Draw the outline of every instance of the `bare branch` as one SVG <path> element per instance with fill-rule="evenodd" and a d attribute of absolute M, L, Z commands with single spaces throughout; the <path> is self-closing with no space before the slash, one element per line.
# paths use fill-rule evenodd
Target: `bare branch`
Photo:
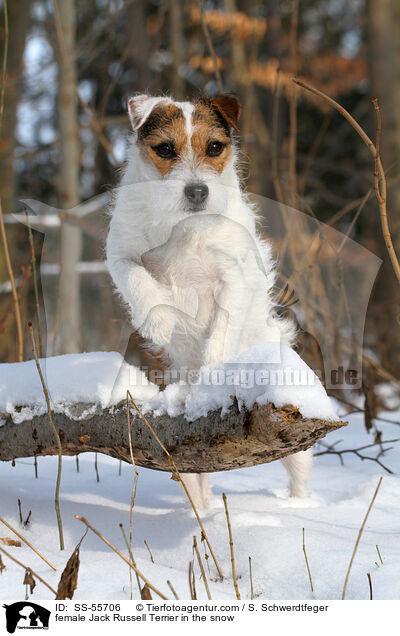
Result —
<path fill-rule="evenodd" d="M 342 421 L 335 422 L 303 418 L 296 407 L 289 406 L 278 409 L 271 404 L 256 406 L 250 412 L 245 409 L 239 411 L 233 406 L 221 418 L 221 409 L 210 412 L 206 415 L 188 423 L 184 416 L 175 416 L 146 414 L 146 418 L 156 432 L 168 455 L 163 451 L 158 442 L 144 424 L 137 422 L 131 433 L 133 455 L 136 465 L 163 471 L 171 472 L 170 457 L 182 473 L 223 471 L 271 462 L 301 450 L 305 450 L 330 432 L 347 425 Z M 77 404 L 66 407 L 64 413 L 52 411 L 52 420 L 61 440 L 63 455 L 76 455 L 82 452 L 99 452 L 131 464 L 131 459 L 127 428 L 126 401 L 121 405 L 105 409 L 87 404 Z M 0 460 L 11 460 L 16 458 L 49 455 L 57 455 L 59 451 L 53 431 L 49 426 L 48 413 L 15 424 L 9 416 L 0 428 Z"/>
<path fill-rule="evenodd" d="M 388 223 L 386 201 L 387 195 L 386 179 L 379 153 L 380 131 L 381 127 L 379 105 L 375 97 L 374 104 L 377 114 L 378 127 L 377 134 L 377 148 L 373 143 L 366 133 L 346 109 L 337 102 L 322 92 L 298 79 L 293 79 L 294 83 L 304 89 L 316 95 L 324 100 L 328 103 L 345 117 L 356 131 L 369 149 L 375 161 L 375 191 L 379 206 L 382 232 L 386 247 L 396 276 L 400 284 L 400 263 L 396 254 L 393 244 Z"/>
<path fill-rule="evenodd" d="M 219 92 L 223 93 L 223 87 L 222 80 L 215 51 L 210 34 L 205 18 L 203 3 L 203 0 L 199 0 L 199 6 L 201 23 L 202 27 L 210 53 L 212 59 Z"/>
<path fill-rule="evenodd" d="M 379 458 L 386 452 L 393 447 L 383 448 L 382 444 L 394 443 L 400 441 L 400 439 L 392 439 L 394 440 L 380 441 L 376 442 L 353 449 L 336 450 L 333 446 L 326 446 L 320 442 L 321 445 L 327 449 L 325 451 L 314 453 L 314 456 L 331 455 L 335 455 L 339 457 L 342 465 L 344 465 L 343 458 L 343 454 L 354 454 L 362 460 L 367 460 L 376 462 L 380 466 L 389 474 L 393 474 L 393 472 L 381 462 Z M 380 449 L 376 457 L 367 456 L 360 453 L 361 451 L 378 445 Z"/>

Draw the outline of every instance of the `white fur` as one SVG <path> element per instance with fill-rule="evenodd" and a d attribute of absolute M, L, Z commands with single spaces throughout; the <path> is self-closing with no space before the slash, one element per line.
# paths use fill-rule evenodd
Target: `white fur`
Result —
<path fill-rule="evenodd" d="M 241 190 L 236 168 L 236 150 L 221 174 L 200 165 L 190 145 L 174 167 L 163 178 L 152 163 L 140 154 L 135 135 L 129 147 L 127 165 L 119 187 L 115 194 L 107 246 L 107 263 L 116 287 L 129 308 L 133 325 L 158 350 L 162 349 L 184 380 L 187 370 L 197 370 L 203 365 L 213 363 L 267 341 L 279 341 L 290 345 L 294 338 L 294 329 L 291 322 L 275 314 L 272 292 L 275 276 L 270 245 L 258 236 L 256 230 L 256 214 Z M 305 451 L 283 460 L 291 479 L 291 495 L 306 496 L 311 459 L 310 451 Z M 156 98 L 141 95 L 129 101 L 130 116 L 134 130 L 143 125 L 155 105 L 161 101 L 172 102 L 169 98 Z M 208 184 L 209 194 L 204 211 L 194 213 L 186 211 L 183 190 L 186 184 L 194 181 Z M 198 507 L 207 507 L 208 486 L 204 475 L 185 475 L 185 479 Z M 174 103 L 183 110 L 189 140 L 193 131 L 192 114 L 194 107 L 190 102 Z"/>

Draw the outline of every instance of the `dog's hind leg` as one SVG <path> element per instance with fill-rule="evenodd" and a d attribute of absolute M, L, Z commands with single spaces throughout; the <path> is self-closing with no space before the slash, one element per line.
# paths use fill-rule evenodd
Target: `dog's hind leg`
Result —
<path fill-rule="evenodd" d="M 311 448 L 305 451 L 301 451 L 295 454 L 287 456 L 281 460 L 290 477 L 290 496 L 303 498 L 308 496 L 309 493 L 308 488 L 308 479 L 310 474 L 312 463 L 312 450 Z"/>
<path fill-rule="evenodd" d="M 210 491 L 208 480 L 208 473 L 196 474 L 187 473 L 182 475 L 181 476 L 189 492 L 195 507 L 199 509 L 206 509 L 208 506 Z"/>

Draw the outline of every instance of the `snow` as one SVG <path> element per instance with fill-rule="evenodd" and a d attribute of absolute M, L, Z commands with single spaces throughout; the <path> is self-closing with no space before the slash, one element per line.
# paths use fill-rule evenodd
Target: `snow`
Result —
<path fill-rule="evenodd" d="M 180 383 L 171 384 L 161 393 L 157 386 L 149 382 L 141 370 L 126 363 L 120 354 L 113 352 L 99 352 L 51 357 L 40 361 L 53 408 L 57 412 L 68 412 L 71 416 L 71 405 L 79 403 L 104 407 L 119 403 L 126 398 L 126 390 L 130 389 L 136 401 L 140 402 L 144 412 L 152 411 L 157 415 L 167 412 L 171 417 L 182 413 L 190 421 L 215 409 L 222 408 L 225 413 L 235 396 L 240 407 L 245 406 L 250 409 L 256 401 L 261 405 L 271 401 L 277 408 L 289 404 L 298 407 L 303 416 L 332 420 L 337 419 L 337 415 L 318 378 L 293 349 L 279 343 L 265 343 L 224 362 L 203 367 L 198 375 L 188 377 L 188 384 Z M 12 413 L 13 421 L 18 422 L 46 412 L 46 404 L 39 376 L 34 361 L 0 365 L 0 412 Z"/>
<path fill-rule="evenodd" d="M 400 409 L 400 397 L 398 387 L 395 383 L 391 382 L 382 382 L 374 387 L 374 391 L 376 395 L 381 401 L 385 408 L 392 410 Z"/>
<path fill-rule="evenodd" d="M 332 404 L 318 378 L 293 349 L 279 343 L 267 343 L 251 349 L 224 363 L 219 363 L 202 368 L 200 383 L 193 386 L 186 402 L 186 413 L 189 420 L 202 415 L 206 415 L 209 410 L 222 406 L 226 410 L 231 403 L 233 394 L 237 399 L 240 407 L 243 403 L 249 410 L 256 402 L 261 405 L 271 402 L 277 407 L 292 404 L 298 407 L 303 417 L 337 420 L 337 415 Z M 233 386 L 226 383 L 221 386 L 217 384 L 219 378 L 230 378 L 239 382 Z"/>
<path fill-rule="evenodd" d="M 52 408 L 56 412 L 65 412 L 74 404 L 81 403 L 106 407 L 126 399 L 126 390 L 131 387 L 133 368 L 125 362 L 120 354 L 115 352 L 94 352 L 82 354 L 68 354 L 39 360 L 49 394 Z M 0 411 L 11 414 L 16 423 L 47 412 L 46 402 L 35 360 L 19 363 L 0 364 Z M 150 383 L 139 369 L 134 369 L 135 384 L 135 397 L 140 402 L 150 399 L 158 392 L 158 388 Z"/>
<path fill-rule="evenodd" d="M 381 473 L 385 477 L 363 533 L 349 580 L 347 599 L 367 599 L 369 595 L 367 572 L 371 575 L 374 599 L 398 599 L 400 595 L 400 543 L 398 539 L 398 520 L 400 516 L 400 477 L 388 473 L 374 461 L 362 460 L 353 454 L 345 454 L 343 467 L 336 455 L 316 457 L 311 482 L 312 495 L 306 499 L 287 498 L 287 476 L 280 462 L 211 475 L 212 497 L 210 508 L 200 514 L 225 578 L 218 582 L 212 559 L 208 559 L 211 594 L 214 600 L 234 599 L 229 546 L 222 493 L 227 493 L 232 529 L 239 588 L 243 599 L 251 598 L 248 557 L 252 559 L 254 594 L 261 599 L 339 599 L 357 534 Z M 216 408 L 228 408 L 234 395 L 242 406 L 273 401 L 276 406 L 291 403 L 298 406 L 305 417 L 337 418 L 337 406 L 328 398 L 318 379 L 292 349 L 265 344 L 223 363 L 201 369 L 200 378 L 188 384 L 171 384 L 161 393 L 139 370 L 125 363 L 119 354 L 110 352 L 60 356 L 41 361 L 54 410 L 68 410 L 77 402 L 104 407 L 124 400 L 129 387 L 145 411 L 184 413 L 189 420 Z M 39 456 L 37 480 L 32 459 L 17 459 L 14 465 L 0 461 L 0 516 L 15 527 L 58 568 L 55 573 L 26 546 L 5 548 L 16 558 L 32 568 L 56 589 L 60 574 L 85 528 L 73 515 L 84 516 L 123 553 L 127 554 L 119 524 L 129 533 L 130 502 L 134 475 L 132 467 L 118 462 L 105 456 L 98 456 L 99 483 L 96 478 L 93 454 L 80 455 L 78 473 L 74 457 L 64 457 L 60 497 L 66 549 L 60 552 L 53 498 L 58 458 Z M 169 578 L 181 599 L 188 599 L 187 570 L 192 554 L 192 540 L 195 533 L 203 554 L 199 526 L 179 484 L 172 480 L 169 474 L 140 468 L 133 518 L 133 551 L 138 568 L 168 597 L 172 596 L 166 582 Z M 74 599 L 130 599 L 129 567 L 90 531 L 82 545 L 78 588 Z M 47 410 L 34 361 L 0 365 L 0 411 L 11 413 L 15 422 Z M 339 449 L 357 448 L 374 440 L 366 433 L 361 414 L 352 413 L 348 427 L 331 433 L 326 441 Z M 22 598 L 24 570 L 3 555 L 7 568 L 0 577 L 0 599 Z M 383 439 L 398 439 L 400 412 L 380 414 L 394 423 L 378 421 Z M 393 442 L 380 459 L 393 473 L 399 468 L 400 446 Z M 314 589 L 311 593 L 302 547 L 303 527 Z M 51 593 L 38 582 L 32 600 L 48 599 Z M 20 528 L 17 501 L 21 500 L 24 519 L 32 511 L 28 528 Z M 196 568 L 198 599 L 207 598 Z M 0 538 L 13 533 L 0 523 Z M 144 540 L 151 548 L 155 563 L 151 562 Z M 133 597 L 139 598 L 134 576 Z M 236 382 L 241 368 L 247 374 Z M 384 561 L 380 564 L 376 544 Z M 373 455 L 375 448 L 364 451 Z M 315 451 L 324 450 L 318 443 Z"/>
<path fill-rule="evenodd" d="M 213 600 L 235 599 L 225 514 L 221 494 L 226 492 L 231 520 L 238 583 L 242 599 L 250 599 L 248 556 L 252 559 L 254 592 L 258 599 L 340 599 L 347 569 L 359 529 L 379 479 L 383 474 L 383 481 L 362 536 L 350 575 L 346 599 L 369 599 L 367 573 L 371 574 L 374 599 L 400 599 L 400 549 L 398 521 L 400 517 L 400 481 L 398 476 L 388 474 L 373 461 L 362 461 L 353 454 L 346 454 L 343 467 L 337 456 L 323 455 L 315 458 L 311 483 L 312 495 L 304 500 L 287 498 L 287 476 L 280 462 L 211 475 L 213 496 L 210 509 L 200 514 L 214 551 L 223 571 L 224 581 L 209 584 Z M 127 557 L 127 552 L 119 526 L 122 522 L 128 534 L 131 492 L 134 474 L 131 466 L 123 464 L 120 476 L 118 461 L 98 455 L 100 482 L 96 481 L 93 454 L 80 455 L 80 472 L 76 470 L 75 458 L 64 456 L 61 489 L 61 506 L 66 548 L 60 553 L 53 497 L 57 466 L 57 457 L 38 457 L 38 479 L 34 478 L 33 459 L 18 459 L 15 464 L 0 461 L 0 515 L 17 529 L 58 568 L 55 573 L 26 546 L 5 548 L 16 558 L 31 567 L 56 589 L 61 572 L 85 528 L 73 515 L 83 515 Z M 138 568 L 169 598 L 173 597 L 166 581 L 170 579 L 181 600 L 189 599 L 187 578 L 188 564 L 192 556 L 192 535 L 196 535 L 203 555 L 199 526 L 178 484 L 170 479 L 170 474 L 140 468 L 133 517 L 133 552 Z M 90 531 L 81 545 L 81 563 L 75 599 L 130 599 L 129 569 L 126 564 Z M 361 414 L 352 414 L 348 427 L 331 433 L 324 441 L 338 448 L 354 448 L 373 442 L 372 436 L 366 433 Z M 2 555 L 7 568 L 0 577 L 0 598 L 4 600 L 23 598 L 25 591 L 23 584 L 24 570 Z M 399 471 L 400 444 L 390 443 L 391 449 L 380 458 L 391 471 Z M 384 440 L 399 438 L 399 424 L 378 421 Z M 306 547 L 314 588 L 311 593 L 302 547 L 302 527 L 305 531 Z M 20 528 L 17 499 L 20 497 L 24 519 L 32 509 L 30 526 L 26 529 Z M 31 599 L 38 601 L 51 598 L 50 592 L 39 582 Z M 200 600 L 206 596 L 196 563 L 196 588 Z M 380 413 L 385 418 L 400 422 L 398 413 Z M 0 537 L 11 536 L 11 532 L 0 523 Z M 216 571 L 210 557 L 208 561 L 213 579 Z M 144 539 L 151 549 L 155 563 L 151 562 Z M 133 578 L 133 596 L 138 599 L 135 576 Z M 376 544 L 381 552 L 383 564 L 379 560 Z M 367 449 L 364 453 L 374 455 L 374 449 Z M 324 450 L 317 444 L 315 452 Z"/>

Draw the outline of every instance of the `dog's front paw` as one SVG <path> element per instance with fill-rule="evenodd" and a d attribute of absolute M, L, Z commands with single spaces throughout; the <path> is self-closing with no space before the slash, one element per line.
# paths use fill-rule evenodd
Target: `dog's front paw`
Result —
<path fill-rule="evenodd" d="M 176 323 L 176 312 L 174 308 L 168 305 L 158 305 L 151 309 L 144 322 L 139 330 L 142 336 L 157 345 L 164 345 L 170 343 L 171 339 Z"/>

